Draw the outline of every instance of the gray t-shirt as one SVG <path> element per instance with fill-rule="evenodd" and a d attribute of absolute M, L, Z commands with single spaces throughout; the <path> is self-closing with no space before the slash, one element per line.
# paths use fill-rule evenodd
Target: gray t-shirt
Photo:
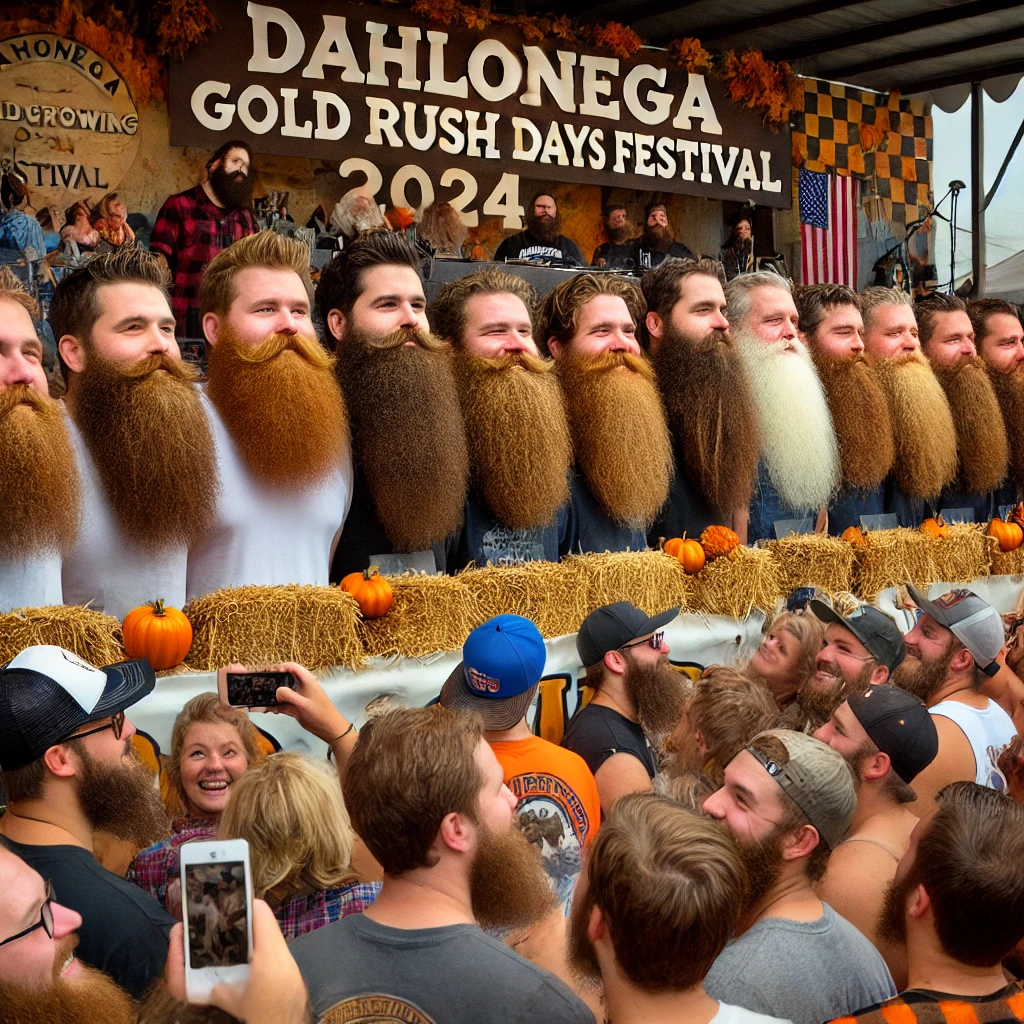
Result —
<path fill-rule="evenodd" d="M 705 980 L 705 989 L 711 997 L 761 1013 L 790 1020 L 797 1024 L 820 1024 L 852 1013 L 897 994 L 885 961 L 867 938 L 825 903 L 823 916 L 818 921 L 802 922 L 779 918 L 765 918 L 728 945 L 715 961 Z"/>
<path fill-rule="evenodd" d="M 409 930 L 384 926 L 358 913 L 296 939 L 289 946 L 306 983 L 314 1013 L 318 1018 L 335 1006 L 334 1023 L 371 1020 L 407 1024 L 445 1024 L 449 1022 L 542 1022 L 549 1024 L 593 1024 L 593 1013 L 561 981 L 490 937 L 473 924 Z"/>

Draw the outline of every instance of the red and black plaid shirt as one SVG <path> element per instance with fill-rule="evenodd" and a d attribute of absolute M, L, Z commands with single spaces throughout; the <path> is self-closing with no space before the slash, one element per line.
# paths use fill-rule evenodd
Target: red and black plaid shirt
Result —
<path fill-rule="evenodd" d="M 217 253 L 239 239 L 256 232 L 255 220 L 250 210 L 220 208 L 212 202 L 201 184 L 182 193 L 168 197 L 158 214 L 150 239 L 150 247 L 166 258 L 173 276 L 172 305 L 179 336 L 202 337 L 199 315 L 199 294 L 203 271 Z"/>

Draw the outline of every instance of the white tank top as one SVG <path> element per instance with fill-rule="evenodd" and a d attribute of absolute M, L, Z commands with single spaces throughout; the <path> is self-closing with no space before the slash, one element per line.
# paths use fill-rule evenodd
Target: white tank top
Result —
<path fill-rule="evenodd" d="M 987 708 L 980 709 L 952 700 L 943 701 L 930 709 L 931 714 L 945 716 L 959 726 L 972 746 L 976 764 L 976 783 L 1005 793 L 1006 781 L 997 764 L 999 755 L 1017 733 L 1012 720 L 1000 706 L 990 699 Z"/>

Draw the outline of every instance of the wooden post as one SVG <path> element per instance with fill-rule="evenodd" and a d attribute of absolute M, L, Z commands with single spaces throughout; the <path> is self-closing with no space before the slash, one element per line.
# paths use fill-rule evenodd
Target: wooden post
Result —
<path fill-rule="evenodd" d="M 984 118 L 983 114 L 984 92 L 980 81 L 971 84 L 971 221 L 972 239 L 973 297 L 984 297 L 985 291 L 986 258 L 985 227 L 984 145 Z"/>

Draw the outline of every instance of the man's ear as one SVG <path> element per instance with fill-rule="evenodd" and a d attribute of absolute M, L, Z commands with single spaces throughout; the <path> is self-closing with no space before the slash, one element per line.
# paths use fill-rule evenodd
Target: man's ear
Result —
<path fill-rule="evenodd" d="M 69 334 L 64 334 L 58 342 L 58 349 L 61 357 L 70 371 L 81 374 L 86 364 L 86 355 L 85 348 L 77 338 Z"/>
<path fill-rule="evenodd" d="M 782 854 L 784 860 L 796 860 L 809 856 L 822 840 L 814 826 L 807 824 L 795 830 L 789 834 L 784 842 Z"/>
<path fill-rule="evenodd" d="M 339 341 L 343 339 L 346 325 L 346 319 L 339 309 L 332 309 L 328 314 L 326 322 L 328 329 L 333 337 Z"/>
<path fill-rule="evenodd" d="M 907 906 L 907 912 L 911 917 L 920 918 L 924 916 L 929 910 L 931 906 L 929 896 L 923 885 L 919 884 L 914 890 L 910 900 Z"/>
<path fill-rule="evenodd" d="M 443 845 L 456 852 L 469 852 L 473 847 L 476 836 L 476 829 L 465 815 L 455 812 L 451 812 L 443 818 L 439 829 L 438 838 Z"/>
<path fill-rule="evenodd" d="M 878 750 L 872 757 L 866 759 L 861 769 L 867 779 L 877 779 L 884 778 L 888 773 L 891 767 L 891 760 L 888 754 Z"/>
<path fill-rule="evenodd" d="M 218 315 L 208 311 L 202 318 L 202 327 L 206 340 L 211 346 L 215 346 L 219 342 L 220 325 Z"/>
<path fill-rule="evenodd" d="M 547 348 L 552 358 L 556 360 L 560 359 L 564 354 L 564 347 L 561 341 L 552 336 L 547 339 Z"/>
<path fill-rule="evenodd" d="M 695 744 L 702 755 L 708 755 L 709 750 L 703 738 L 701 731 L 699 729 L 695 731 Z"/>
<path fill-rule="evenodd" d="M 70 778 L 77 774 L 76 766 L 72 759 L 72 752 L 66 744 L 56 744 L 47 749 L 43 756 L 43 764 L 52 775 L 62 778 Z"/>
<path fill-rule="evenodd" d="M 887 666 L 877 664 L 870 674 L 869 681 L 872 685 L 882 685 L 889 682 L 890 672 Z"/>
<path fill-rule="evenodd" d="M 975 663 L 973 656 L 965 647 L 961 647 L 952 657 L 950 661 L 950 665 L 955 671 L 960 672 L 968 671 Z"/>
<path fill-rule="evenodd" d="M 588 923 L 587 932 L 588 937 L 593 944 L 605 938 L 607 933 L 607 923 L 602 910 L 595 904 L 591 909 L 590 919 Z"/>
<path fill-rule="evenodd" d="M 645 321 L 647 330 L 650 337 L 656 339 L 661 339 L 663 332 L 663 321 L 661 317 L 657 312 L 649 311 L 646 315 Z"/>
<path fill-rule="evenodd" d="M 613 650 L 608 652 L 604 655 L 603 662 L 608 670 L 616 674 L 621 675 L 625 673 L 626 669 L 626 661 L 624 656 L 619 650 Z"/>

